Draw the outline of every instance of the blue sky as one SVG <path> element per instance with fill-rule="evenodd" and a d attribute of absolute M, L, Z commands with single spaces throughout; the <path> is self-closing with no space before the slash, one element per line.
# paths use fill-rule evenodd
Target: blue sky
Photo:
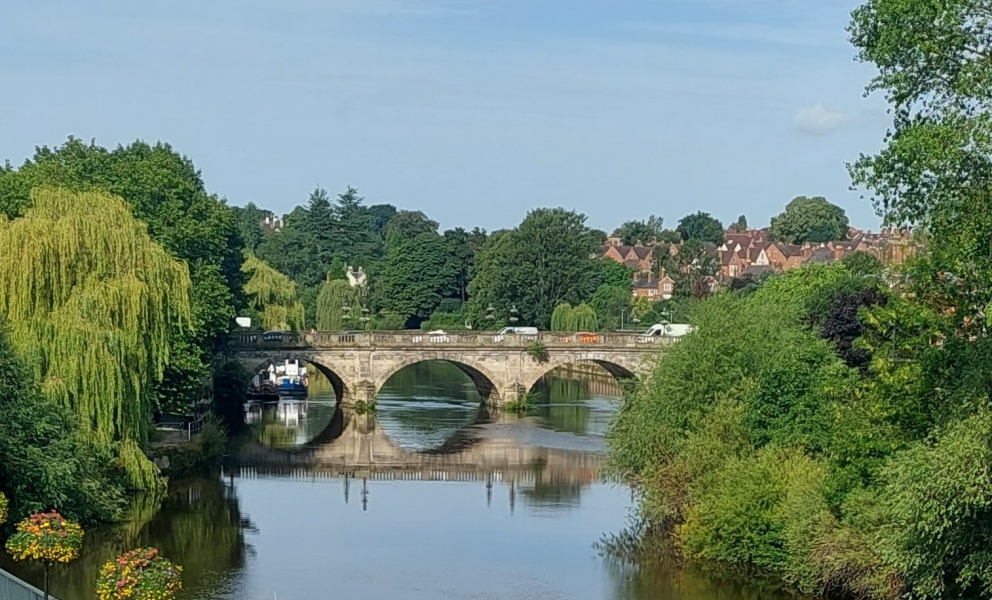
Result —
<path fill-rule="evenodd" d="M 624 220 L 658 214 L 670 225 L 689 212 L 703 209 L 728 222 L 743 212 L 752 224 L 766 224 L 794 195 L 824 195 L 847 210 L 853 224 L 876 229 L 879 223 L 869 203 L 850 190 L 845 163 L 879 147 L 888 122 L 882 99 L 861 95 L 873 68 L 855 63 L 844 29 L 857 0 L 177 0 L 168 2 L 34 0 L 5 7 L 0 23 L 0 156 L 19 164 L 39 145 L 60 144 L 69 134 L 110 146 L 138 139 L 167 141 L 196 162 L 210 190 L 236 204 L 253 203 L 286 213 L 318 184 L 335 193 L 352 184 L 370 201 L 423 210 L 446 227 L 479 225 L 490 230 L 515 225 L 534 206 L 565 206 L 586 213 L 592 226 L 610 229 Z"/>

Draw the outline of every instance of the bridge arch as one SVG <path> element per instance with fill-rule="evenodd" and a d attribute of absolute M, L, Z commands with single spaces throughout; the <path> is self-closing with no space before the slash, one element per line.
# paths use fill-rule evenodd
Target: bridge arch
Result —
<path fill-rule="evenodd" d="M 375 397 L 389 379 L 405 367 L 425 362 L 436 361 L 442 361 L 450 363 L 466 374 L 474 384 L 484 403 L 497 405 L 501 403 L 500 389 L 497 383 L 500 379 L 485 365 L 481 364 L 481 362 L 457 353 L 433 353 L 427 356 L 413 356 L 390 363 L 390 368 L 374 381 L 374 391 Z"/>
<path fill-rule="evenodd" d="M 326 377 L 330 382 L 335 393 L 338 403 L 348 403 L 352 398 L 358 387 L 357 382 L 353 382 L 342 372 L 326 365 L 312 354 L 307 352 L 287 352 L 283 353 L 275 353 L 245 357 L 240 360 L 242 364 L 252 376 L 272 364 L 277 364 L 289 360 L 299 360 L 314 368 Z"/>
<path fill-rule="evenodd" d="M 624 360 L 615 358 L 589 357 L 562 356 L 551 359 L 547 362 L 541 364 L 539 369 L 535 369 L 529 378 L 521 383 L 525 393 L 530 393 L 539 381 L 556 369 L 574 365 L 593 364 L 602 368 L 620 383 L 626 380 L 633 380 L 638 378 L 637 371 L 637 365 L 626 364 Z"/>

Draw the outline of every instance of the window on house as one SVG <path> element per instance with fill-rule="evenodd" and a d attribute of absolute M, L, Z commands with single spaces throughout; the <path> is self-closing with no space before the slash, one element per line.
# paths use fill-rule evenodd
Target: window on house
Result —
<path fill-rule="evenodd" d="M 669 292 L 672 290 L 672 285 L 667 283 L 663 285 L 664 291 Z"/>

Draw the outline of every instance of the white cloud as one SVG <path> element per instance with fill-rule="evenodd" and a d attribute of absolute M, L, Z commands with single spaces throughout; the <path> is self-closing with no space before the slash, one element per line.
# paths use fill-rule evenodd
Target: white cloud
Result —
<path fill-rule="evenodd" d="M 809 107 L 804 107 L 797 112 L 794 121 L 796 127 L 801 130 L 812 133 L 824 133 L 842 128 L 853 123 L 858 119 L 859 115 L 838 110 L 830 110 L 821 105 L 816 105 Z"/>

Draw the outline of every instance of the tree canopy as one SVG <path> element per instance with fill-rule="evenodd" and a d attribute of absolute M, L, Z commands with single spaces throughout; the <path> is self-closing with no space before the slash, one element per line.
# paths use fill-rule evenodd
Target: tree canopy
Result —
<path fill-rule="evenodd" d="M 254 255 L 248 255 L 242 267 L 249 278 L 245 285 L 245 292 L 249 299 L 253 325 L 268 330 L 301 330 L 304 326 L 304 307 L 298 296 L 296 285 L 289 277 L 277 271 Z"/>
<path fill-rule="evenodd" d="M 473 319 L 481 325 L 490 304 L 504 317 L 514 305 L 520 312 L 521 323 L 548 328 L 554 308 L 564 302 L 578 304 L 592 293 L 598 284 L 596 261 L 593 257 L 598 245 L 595 236 L 585 224 L 586 216 L 560 208 L 532 210 L 520 225 L 512 231 L 493 234 L 482 248 L 476 261 L 477 273 L 469 287 L 471 295 L 470 310 Z"/>
<path fill-rule="evenodd" d="M 772 218 L 769 233 L 771 239 L 791 244 L 801 244 L 806 242 L 823 243 L 847 238 L 849 222 L 844 210 L 830 203 L 823 197 L 813 197 L 799 196 L 792 200 L 779 216 Z"/>
<path fill-rule="evenodd" d="M 150 426 L 152 409 L 150 388 L 164 377 L 175 332 L 191 327 L 191 285 L 188 269 L 151 239 L 144 224 L 135 219 L 122 199 L 98 192 L 73 193 L 64 189 L 40 188 L 33 191 L 22 217 L 9 221 L 0 221 L 0 256 L 8 257 L 6 267 L 0 270 L 0 310 L 9 321 L 13 345 L 29 363 L 46 396 L 77 413 L 83 430 L 105 445 L 116 441 L 143 442 Z"/>
<path fill-rule="evenodd" d="M 682 240 L 686 241 L 691 240 L 698 240 L 702 242 L 710 242 L 717 245 L 723 244 L 725 240 L 724 228 L 720 221 L 713 217 L 708 213 L 700 211 L 699 212 L 685 216 L 679 222 L 676 232 L 680 234 Z"/>
<path fill-rule="evenodd" d="M 641 243 L 645 245 L 650 245 L 660 240 L 664 232 L 663 223 L 663 219 L 652 214 L 648 219 L 627 221 L 614 231 L 613 236 L 621 238 L 621 243 L 628 245 L 634 245 L 637 243 Z"/>
<path fill-rule="evenodd" d="M 458 294 L 459 264 L 450 245 L 435 232 L 424 232 L 410 239 L 403 240 L 390 247 L 378 273 L 375 293 L 380 308 L 418 321 L 428 319 L 443 299 Z"/>

